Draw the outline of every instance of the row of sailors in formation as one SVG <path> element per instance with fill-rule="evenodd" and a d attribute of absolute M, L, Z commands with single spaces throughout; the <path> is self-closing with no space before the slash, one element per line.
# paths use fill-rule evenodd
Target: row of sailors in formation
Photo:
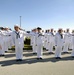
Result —
<path fill-rule="evenodd" d="M 36 37 L 37 31 L 36 29 L 32 30 L 32 33 L 31 34 L 32 34 L 32 37 L 31 37 L 31 44 L 33 49 L 33 52 L 35 55 L 36 53 L 38 54 L 41 53 L 39 52 L 41 50 L 43 49 L 42 47 L 46 48 L 46 50 L 48 50 L 48 52 L 49 54 L 54 54 L 53 52 L 53 47 L 55 47 L 55 57 L 56 57 L 56 59 L 61 59 L 61 53 L 63 52 L 63 53 L 68 53 L 68 50 L 71 49 L 72 51 L 71 55 L 74 58 L 74 30 L 72 31 L 72 34 L 70 33 L 68 28 L 64 34 L 62 29 L 59 29 L 57 33 L 52 32 L 55 30 L 51 29 L 51 30 L 48 30 L 48 32 L 45 33 L 42 33 L 43 35 L 40 40 L 37 40 L 38 37 Z M 43 41 L 42 41 L 43 43 L 42 43 L 42 47 L 40 46 L 41 40 L 42 39 Z M 39 46 L 41 47 L 42 49 L 38 49 L 39 48 Z M 39 56 L 39 57 L 42 57 L 42 56 Z M 40 31 L 38 31 L 40 33 Z M 37 44 L 39 44 L 37 45 Z M 39 45 L 39 46 L 38 46 Z M 38 51 L 39 50 L 39 51 Z M 39 52 L 39 53 L 38 53 Z"/>
<path fill-rule="evenodd" d="M 0 34 L 0 56 L 4 56 L 6 50 L 7 52 L 9 47 L 10 49 L 12 46 L 16 46 L 15 47 L 16 61 L 22 61 L 23 55 L 24 40 L 24 36 L 32 38 L 31 39 L 31 45 L 33 50 L 33 54 L 37 53 L 37 57 L 38 61 L 40 58 L 42 61 L 43 47 L 47 49 L 49 53 L 49 54 L 53 54 L 53 47 L 55 47 L 55 58 L 57 59 L 61 59 L 61 54 L 62 52 L 67 53 L 68 53 L 68 49 L 72 49 L 72 51 L 71 55 L 74 59 L 74 30 L 71 35 L 69 32 L 69 29 L 67 29 L 67 30 L 63 35 L 63 31 L 62 29 L 58 29 L 58 32 L 54 34 L 53 31 L 53 29 L 47 33 L 43 33 L 41 32 L 41 28 L 37 27 L 39 28 L 33 29 L 31 33 L 27 33 L 24 31 L 20 30 L 20 27 L 17 25 L 14 26 L 14 31 L 9 30 L 8 28 L 4 29 L 1 29 Z"/>

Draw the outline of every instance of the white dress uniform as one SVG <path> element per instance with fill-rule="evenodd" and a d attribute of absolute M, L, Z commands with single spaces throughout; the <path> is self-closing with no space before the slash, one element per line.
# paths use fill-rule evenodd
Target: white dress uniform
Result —
<path fill-rule="evenodd" d="M 12 36 L 9 36 L 8 39 L 8 48 L 12 48 L 13 45 L 14 47 L 13 39 L 12 41 Z M 13 31 L 8 30 L 8 34 L 11 34 Z"/>
<path fill-rule="evenodd" d="M 31 40 L 30 45 L 33 46 L 34 38 L 34 32 L 29 33 L 31 34 Z"/>
<path fill-rule="evenodd" d="M 43 43 L 42 36 L 41 34 L 37 34 L 37 58 L 42 58 L 43 47 Z"/>
<path fill-rule="evenodd" d="M 74 32 L 72 35 L 72 51 L 71 56 L 73 56 L 74 58 Z"/>
<path fill-rule="evenodd" d="M 44 43 L 44 48 L 48 49 L 48 33 L 45 33 L 44 38 L 45 36 Z"/>
<path fill-rule="evenodd" d="M 34 31 L 31 35 L 31 43 L 33 51 L 33 53 L 37 53 L 37 47 L 36 43 L 37 39 L 36 34 Z"/>
<path fill-rule="evenodd" d="M 55 39 L 55 46 L 56 44 L 55 51 L 55 57 L 61 57 L 61 53 L 63 44 L 63 36 L 62 38 L 59 32 L 57 34 L 56 32 Z"/>
<path fill-rule="evenodd" d="M 64 38 L 64 45 L 63 52 L 68 52 L 68 50 L 70 43 L 70 33 L 65 33 Z"/>
<path fill-rule="evenodd" d="M 47 36 L 46 38 L 46 32 L 44 35 L 44 48 L 46 48 L 46 42 L 47 44 L 46 40 Z"/>
<path fill-rule="evenodd" d="M 8 36 L 7 37 L 5 31 L 1 31 L 1 32 L 3 35 L 2 34 L 3 42 L 3 48 L 2 48 L 5 54 L 5 51 L 8 51 L 8 46 L 7 48 L 8 43 L 6 43 L 7 40 L 6 39 Z"/>
<path fill-rule="evenodd" d="M 49 37 L 50 33 L 47 33 L 47 38 L 46 49 L 49 50 Z"/>
<path fill-rule="evenodd" d="M 2 31 L 1 30 L 0 35 L 2 39 L 1 42 L 2 40 L 2 53 L 4 56 L 5 50 L 8 50 L 8 43 L 7 41 L 9 40 L 5 38 L 8 38 L 10 36 L 4 32 L 6 31 Z M 7 42 L 7 43 L 6 43 L 6 42 Z"/>
<path fill-rule="evenodd" d="M 4 55 L 5 51 L 4 53 L 3 47 L 4 49 L 4 44 L 3 37 L 1 36 L 3 36 L 0 30 L 0 47 L 1 45 L 0 51 L 0 55 Z"/>
<path fill-rule="evenodd" d="M 18 31 L 13 31 L 12 34 L 11 34 L 14 42 L 16 55 L 16 59 L 18 60 L 23 58 L 23 52 L 24 42 L 24 38 L 25 34 L 26 36 L 28 35 L 24 32 L 20 30 L 17 32 Z"/>
<path fill-rule="evenodd" d="M 45 47 L 44 48 L 45 45 L 45 38 L 44 33 L 42 33 L 43 37 L 42 36 L 43 44 L 44 49 Z"/>
<path fill-rule="evenodd" d="M 71 49 L 73 48 L 72 45 L 73 47 L 72 42 L 72 34 L 70 34 L 70 40 L 69 49 L 73 50 Z"/>
<path fill-rule="evenodd" d="M 4 50 L 7 51 L 8 51 L 8 50 L 10 43 L 10 36 L 6 36 L 5 38 L 4 36 Z M 5 35 L 9 35 L 11 33 L 8 31 L 4 31 Z"/>
<path fill-rule="evenodd" d="M 53 47 L 55 43 L 54 39 L 55 41 L 54 36 L 52 33 L 49 33 L 48 44 L 48 51 L 49 53 L 53 52 Z"/>

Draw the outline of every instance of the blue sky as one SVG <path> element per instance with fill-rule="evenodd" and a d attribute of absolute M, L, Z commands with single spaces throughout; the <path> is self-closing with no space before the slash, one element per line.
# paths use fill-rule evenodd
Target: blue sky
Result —
<path fill-rule="evenodd" d="M 66 29 L 64 28 L 69 28 L 73 29 L 74 25 L 74 0 L 0 0 L 0 26 L 7 26 L 12 28 L 13 30 L 14 24 L 20 24 L 19 20 L 19 16 L 22 16 L 22 28 L 28 30 L 30 30 L 38 26 L 42 27 L 44 29 L 48 29 L 53 28 L 55 29 L 62 28 Z"/>

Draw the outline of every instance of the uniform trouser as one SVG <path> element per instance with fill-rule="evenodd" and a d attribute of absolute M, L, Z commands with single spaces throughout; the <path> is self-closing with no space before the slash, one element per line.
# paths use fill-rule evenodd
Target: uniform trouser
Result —
<path fill-rule="evenodd" d="M 48 46 L 49 46 L 48 43 L 47 41 L 46 46 L 47 51 L 49 49 Z"/>
<path fill-rule="evenodd" d="M 63 53 L 64 52 L 68 52 L 69 44 L 67 41 L 66 43 L 64 43 Z"/>
<path fill-rule="evenodd" d="M 33 45 L 33 41 L 31 41 L 30 43 L 31 47 Z"/>
<path fill-rule="evenodd" d="M 55 55 L 55 57 L 61 57 L 62 47 L 63 46 L 56 46 Z"/>
<path fill-rule="evenodd" d="M 45 40 L 44 44 L 44 48 L 46 48 L 47 42 Z"/>
<path fill-rule="evenodd" d="M 49 42 L 49 47 L 48 51 L 51 52 L 53 51 L 53 42 L 51 42 L 50 44 Z"/>
<path fill-rule="evenodd" d="M 72 49 L 72 45 L 73 46 L 71 42 L 70 41 L 69 48 L 70 49 Z"/>
<path fill-rule="evenodd" d="M 72 50 L 71 56 L 74 56 L 74 46 Z"/>
<path fill-rule="evenodd" d="M 43 50 L 42 45 L 37 45 L 37 58 L 38 58 L 42 57 L 42 54 Z"/>
<path fill-rule="evenodd" d="M 33 48 L 33 53 L 37 53 L 37 46 L 35 44 L 31 47 Z"/>
<path fill-rule="evenodd" d="M 23 57 L 23 47 L 19 44 L 20 45 L 16 45 L 15 48 L 16 55 L 16 59 L 22 59 Z"/>
<path fill-rule="evenodd" d="M 4 42 L 4 50 L 7 51 L 8 51 L 8 42 Z"/>
<path fill-rule="evenodd" d="M 0 55 L 4 55 L 5 51 L 4 50 L 4 46 L 2 45 L 1 44 L 2 48 L 1 50 L 0 48 Z"/>
<path fill-rule="evenodd" d="M 4 53 L 5 53 L 3 49 L 0 49 L 0 55 L 4 55 Z"/>

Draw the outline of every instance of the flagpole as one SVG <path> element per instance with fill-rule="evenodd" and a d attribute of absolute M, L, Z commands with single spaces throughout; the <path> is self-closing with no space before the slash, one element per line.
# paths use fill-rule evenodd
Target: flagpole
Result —
<path fill-rule="evenodd" d="M 20 28 L 21 26 L 21 17 L 23 16 L 20 16 Z"/>

